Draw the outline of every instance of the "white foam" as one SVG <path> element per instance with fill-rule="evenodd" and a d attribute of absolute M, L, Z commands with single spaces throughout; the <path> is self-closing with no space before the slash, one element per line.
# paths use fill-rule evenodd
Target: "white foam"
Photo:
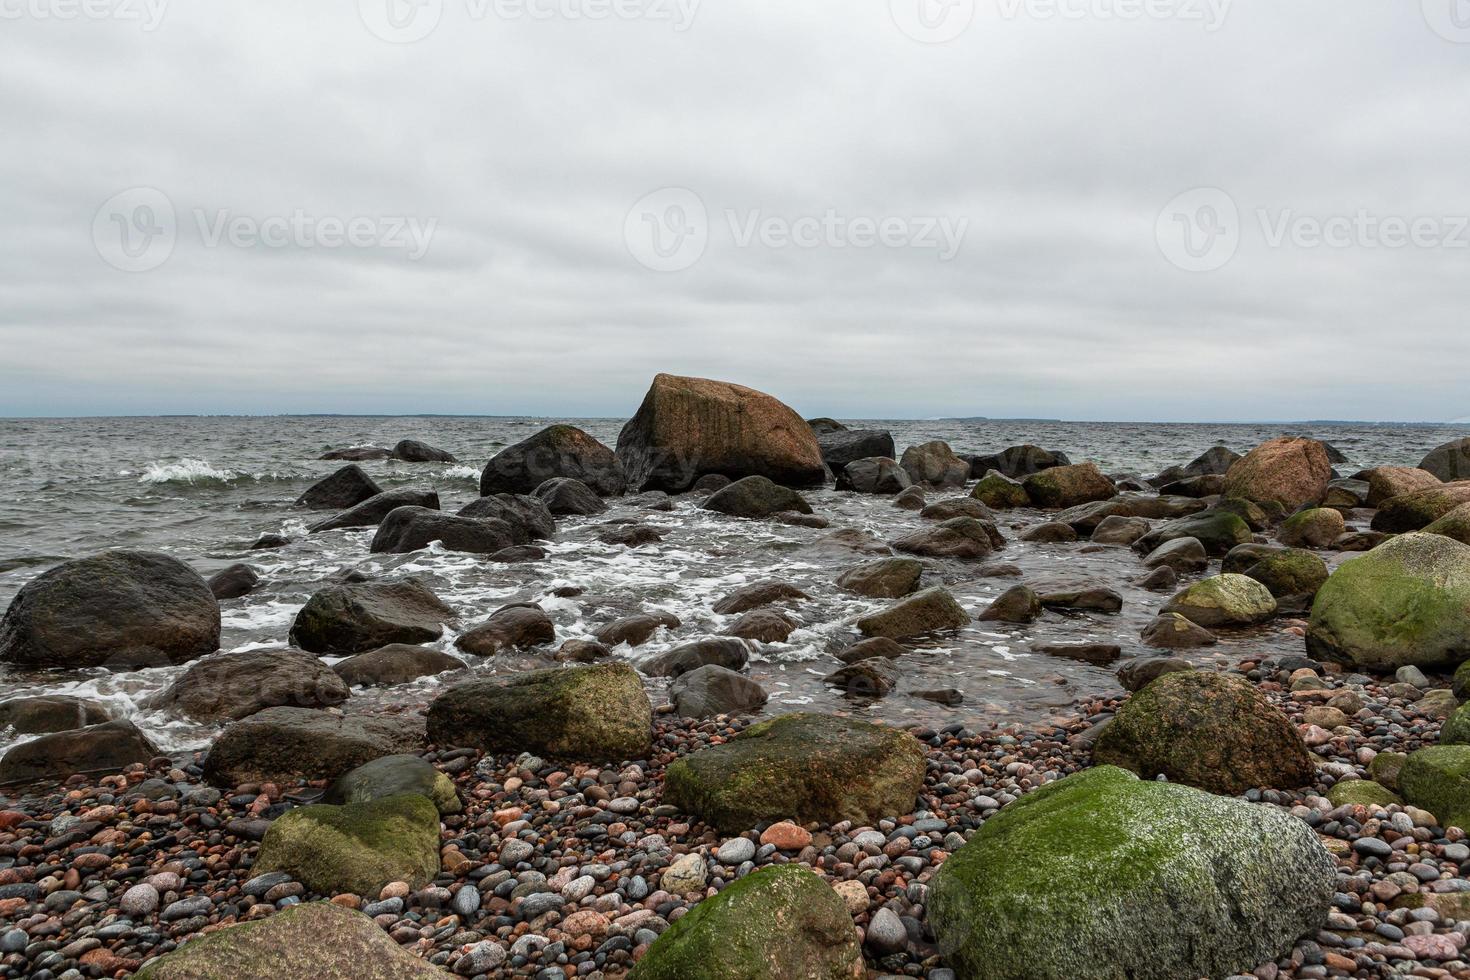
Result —
<path fill-rule="evenodd" d="M 441 472 L 444 477 L 466 479 L 478 482 L 481 475 L 481 471 L 474 467 L 466 465 L 455 465 L 448 467 Z"/>
<path fill-rule="evenodd" d="M 137 482 L 144 483 L 191 483 L 209 481 L 226 482 L 235 479 L 237 475 L 234 471 L 217 468 L 207 460 L 185 458 L 174 463 L 150 462 Z"/>

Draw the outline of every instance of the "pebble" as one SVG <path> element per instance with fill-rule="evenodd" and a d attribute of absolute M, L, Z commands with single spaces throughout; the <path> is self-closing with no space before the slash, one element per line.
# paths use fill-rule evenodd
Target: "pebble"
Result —
<path fill-rule="evenodd" d="M 753 859 L 756 854 L 756 844 L 747 838 L 737 837 L 726 841 L 719 848 L 715 854 L 721 864 L 734 866 Z"/>

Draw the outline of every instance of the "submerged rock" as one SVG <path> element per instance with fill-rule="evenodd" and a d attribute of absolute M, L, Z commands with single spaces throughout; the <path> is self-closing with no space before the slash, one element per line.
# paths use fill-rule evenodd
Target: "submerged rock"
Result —
<path fill-rule="evenodd" d="M 567 666 L 506 676 L 481 678 L 454 686 L 434 700 L 428 710 L 428 735 L 436 745 L 481 749 L 488 752 L 534 752 L 554 757 L 593 761 L 616 761 L 647 758 L 651 748 L 652 710 L 638 674 L 624 662 L 582 666 Z"/>
<path fill-rule="evenodd" d="M 1093 753 L 1094 764 L 1119 765 L 1149 779 L 1162 774 L 1172 781 L 1232 796 L 1251 788 L 1293 789 L 1311 783 L 1315 770 L 1313 758 L 1293 724 L 1248 682 L 1236 676 L 1199 671 L 1166 674 L 1146 686 L 1125 703 L 1099 739 Z"/>
<path fill-rule="evenodd" d="M 571 425 L 559 424 L 544 429 L 532 436 L 499 452 L 486 465 L 480 478 L 480 494 L 484 497 L 499 493 L 529 494 L 548 480 L 556 478 L 569 478 L 579 481 L 601 496 L 615 496 L 625 492 L 627 481 L 622 465 L 612 450 L 582 430 Z"/>
<path fill-rule="evenodd" d="M 303 493 L 295 502 L 295 506 L 310 509 L 343 509 L 352 507 L 384 491 L 357 465 L 351 463 L 319 481 Z"/>
<path fill-rule="evenodd" d="M 858 629 L 866 636 L 899 639 L 936 631 L 958 629 L 971 623 L 969 615 L 948 591 L 940 587 L 932 587 L 903 598 L 883 610 L 860 618 L 857 622 Z"/>
<path fill-rule="evenodd" d="M 1071 775 L 1034 791 L 991 818 L 941 866 L 930 885 L 929 919 L 945 957 L 961 976 L 1019 980 L 1113 980 L 1118 977 L 1152 980 L 1239 975 L 1286 954 L 1299 937 L 1312 934 L 1325 923 L 1336 886 L 1335 863 L 1305 823 L 1273 808 L 1212 796 L 1183 786 L 1143 781 L 1120 769 L 1106 766 Z"/>
<path fill-rule="evenodd" d="M 773 580 L 767 580 L 754 583 L 739 589 L 715 603 L 711 610 L 721 615 L 738 614 L 771 604 L 811 599 L 809 595 L 789 583 Z"/>
<path fill-rule="evenodd" d="M 978 617 L 981 621 L 995 621 L 1011 623 L 1031 623 L 1041 615 L 1042 605 L 1039 597 L 1033 589 L 1024 585 L 1017 585 L 1003 593 L 992 602 Z"/>
<path fill-rule="evenodd" d="M 610 647 L 626 644 L 630 646 L 639 646 L 653 638 L 660 629 L 676 629 L 682 624 L 678 617 L 666 612 L 640 613 L 619 618 L 595 631 L 594 635 L 598 641 Z"/>
<path fill-rule="evenodd" d="M 1126 661 L 1117 668 L 1117 676 L 1120 683 L 1128 692 L 1137 692 L 1167 673 L 1186 672 L 1194 670 L 1194 666 L 1181 658 L 1169 656 L 1146 656 L 1131 659 Z"/>
<path fill-rule="evenodd" d="M 219 649 L 221 624 L 219 604 L 206 582 L 191 567 L 169 556 L 150 552 L 117 550 L 61 563 L 21 587 L 0 621 L 0 661 L 24 667 L 50 669 L 125 668 L 182 664 Z"/>
<path fill-rule="evenodd" d="M 751 476 L 736 481 L 711 495 L 702 506 L 703 509 L 731 516 L 754 519 L 767 518 L 781 512 L 792 511 L 803 514 L 812 514 L 812 509 L 805 499 L 794 490 L 777 484 L 764 476 Z"/>
<path fill-rule="evenodd" d="M 419 678 L 465 668 L 464 662 L 448 654 L 423 646 L 407 644 L 390 644 L 381 648 L 353 656 L 334 665 L 332 669 L 350 687 L 386 687 L 409 683 Z"/>
<path fill-rule="evenodd" d="M 380 493 L 328 519 L 312 524 L 308 529 L 308 533 L 318 533 L 347 528 L 369 527 L 380 524 L 388 515 L 401 508 L 419 508 L 438 511 L 440 507 L 439 495 L 433 490 L 417 490 L 404 488 Z"/>
<path fill-rule="evenodd" d="M 909 734 L 893 728 L 827 715 L 795 712 L 753 725 L 728 742 L 703 749 L 670 765 L 665 776 L 664 801 L 698 817 L 724 833 L 740 833 L 763 821 L 787 819 L 833 823 L 848 819 L 862 825 L 911 812 L 926 769 L 922 745 Z"/>
<path fill-rule="evenodd" d="M 830 673 L 822 679 L 825 684 L 838 688 L 847 696 L 855 698 L 882 698 L 896 688 L 899 678 L 899 670 L 892 658 L 878 656 L 850 663 Z"/>
<path fill-rule="evenodd" d="M 454 463 L 458 461 L 450 452 L 433 447 L 419 440 L 405 439 L 398 442 L 393 449 L 392 458 L 400 461 L 416 463 L 432 462 L 443 463 Z"/>
<path fill-rule="evenodd" d="M 297 615 L 290 632 L 293 646 L 318 654 L 349 655 L 374 650 L 393 643 L 419 644 L 437 640 L 443 634 L 443 623 L 454 621 L 455 613 L 419 580 L 410 578 L 397 581 L 354 583 L 330 586 L 313 594 Z"/>
<path fill-rule="evenodd" d="M 217 600 L 224 600 L 243 597 L 253 591 L 260 581 L 258 573 L 248 565 L 238 563 L 229 566 L 209 578 L 206 583 Z"/>
<path fill-rule="evenodd" d="M 445 550 L 481 554 L 492 554 L 527 542 L 512 526 L 500 520 L 467 518 L 418 507 L 400 507 L 389 513 L 380 524 L 368 550 L 373 553 L 406 554 L 425 549 L 438 542 Z"/>
<path fill-rule="evenodd" d="M 256 875 L 282 871 L 319 894 L 351 894 L 374 897 L 389 883 L 400 881 L 419 889 L 430 883 L 439 872 L 439 812 L 429 798 L 412 792 L 364 802 L 338 806 L 322 804 L 292 809 L 275 820 L 264 836 L 251 871 Z"/>
<path fill-rule="evenodd" d="M 866 971 L 850 915 L 842 899 L 824 879 L 797 864 L 764 867 L 733 882 L 716 895 L 699 902 L 658 938 L 630 974 L 630 980 L 820 980 L 862 980 Z"/>

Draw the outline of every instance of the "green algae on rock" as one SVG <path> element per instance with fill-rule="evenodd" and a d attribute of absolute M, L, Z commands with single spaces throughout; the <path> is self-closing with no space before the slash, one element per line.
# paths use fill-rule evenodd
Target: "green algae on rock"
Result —
<path fill-rule="evenodd" d="M 860 618 L 857 622 L 858 629 L 866 636 L 900 639 L 929 632 L 962 628 L 970 623 L 970 616 L 952 595 L 942 587 L 935 586 L 915 593 L 903 598 L 882 610 Z"/>
<path fill-rule="evenodd" d="M 738 879 L 716 895 L 698 903 L 654 942 L 629 976 L 633 980 L 861 980 L 866 972 L 854 925 L 842 899 L 821 877 L 796 864 L 769 866 Z"/>
<path fill-rule="evenodd" d="M 397 754 L 373 760 L 341 776 L 327 790 L 321 802 L 334 805 L 362 803 L 408 793 L 421 795 L 433 802 L 441 814 L 450 815 L 461 812 L 463 807 L 452 779 L 417 755 Z"/>
<path fill-rule="evenodd" d="M 1279 599 L 1291 596 L 1314 595 L 1328 579 L 1329 571 L 1325 562 L 1321 557 L 1308 550 L 1292 548 L 1264 553 L 1257 561 L 1243 570 L 1242 574 L 1263 584 L 1274 597 Z"/>
<path fill-rule="evenodd" d="M 204 935 L 149 963 L 136 975 L 136 980 L 239 980 L 268 977 L 279 980 L 447 980 L 449 975 L 412 955 L 396 943 L 365 914 L 325 902 L 311 902 L 290 907 L 262 920 L 242 923 Z"/>
<path fill-rule="evenodd" d="M 961 977 L 995 980 L 1157 980 L 1238 974 L 1285 954 L 1298 937 L 1312 933 L 1324 924 L 1336 885 L 1335 863 L 1306 824 L 1276 810 L 1165 783 L 1142 781 L 1124 770 L 1107 766 L 1077 773 L 1030 793 L 992 817 L 942 865 L 931 882 L 929 914 L 943 956 Z"/>
<path fill-rule="evenodd" d="M 1437 534 L 1409 533 L 1389 540 L 1366 554 L 1343 563 L 1320 589 L 1312 608 L 1306 646 L 1310 656 L 1386 672 L 1408 665 L 1434 669 L 1454 667 L 1470 656 L 1470 546 Z"/>
<path fill-rule="evenodd" d="M 1380 783 L 1369 780 L 1352 779 L 1339 781 L 1327 792 L 1327 799 L 1336 807 L 1347 805 L 1363 805 L 1373 807 L 1386 807 L 1390 805 L 1402 805 L 1404 800 Z"/>
<path fill-rule="evenodd" d="M 289 811 L 272 823 L 260 846 L 253 870 L 258 874 L 276 870 L 287 873 L 317 893 L 329 895 L 343 893 L 374 897 L 390 882 L 405 881 L 414 889 L 427 885 L 439 873 L 439 811 L 431 800 L 418 794 L 403 794 L 365 803 L 306 806 Z"/>
<path fill-rule="evenodd" d="M 1203 579 L 1178 593 L 1164 607 L 1163 612 L 1174 612 L 1207 629 L 1255 625 L 1270 619 L 1276 612 L 1277 604 L 1270 592 L 1263 584 L 1243 575 L 1227 573 Z"/>
<path fill-rule="evenodd" d="M 1159 677 L 1129 699 L 1103 731 L 1093 751 L 1094 763 L 1121 766 L 1149 779 L 1162 773 L 1172 781 L 1231 796 L 1252 788 L 1294 788 L 1310 783 L 1316 766 L 1296 727 L 1251 684 L 1238 676 L 1202 671 L 1172 673 Z"/>
<path fill-rule="evenodd" d="M 1434 814 L 1443 827 L 1456 826 L 1462 829 L 1470 828 L 1470 745 L 1433 745 L 1410 753 L 1398 773 L 1400 792 L 1407 801 Z"/>
<path fill-rule="evenodd" d="M 817 713 L 794 713 L 759 722 L 725 744 L 709 747 L 677 761 L 665 773 L 664 802 L 701 818 L 724 833 L 740 833 L 763 821 L 790 818 L 800 822 L 834 823 L 845 820 L 866 823 L 911 812 L 926 769 L 924 750 L 916 738 L 899 729 Z"/>

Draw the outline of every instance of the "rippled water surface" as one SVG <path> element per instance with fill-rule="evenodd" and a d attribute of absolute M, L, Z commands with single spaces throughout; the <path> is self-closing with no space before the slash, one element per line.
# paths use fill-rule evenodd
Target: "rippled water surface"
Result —
<path fill-rule="evenodd" d="M 1048 613 L 1027 628 L 978 623 L 940 645 L 924 646 L 903 659 L 900 690 L 878 702 L 847 701 L 820 681 L 839 664 L 829 654 L 855 639 L 852 619 L 882 604 L 841 593 L 831 583 L 842 570 L 870 557 L 815 543 L 833 530 L 856 527 L 888 541 L 924 523 L 884 498 L 816 491 L 807 497 L 832 528 L 819 530 L 724 518 L 699 511 L 696 500 L 680 497 L 673 513 L 645 513 L 617 501 L 608 515 L 562 519 L 547 561 L 510 566 L 437 549 L 406 556 L 369 556 L 372 529 L 306 534 L 306 524 L 324 515 L 292 509 L 292 503 L 311 483 L 344 464 L 317 460 L 328 449 L 417 438 L 456 454 L 459 464 L 361 463 L 382 487 L 434 487 L 449 512 L 476 498 L 479 469 L 491 455 L 558 419 L 309 417 L 305 418 L 160 418 L 0 420 L 0 607 L 25 583 L 58 561 L 110 548 L 145 548 L 178 556 L 206 575 L 242 560 L 257 568 L 264 583 L 251 596 L 223 603 L 223 650 L 283 646 L 296 611 L 323 580 L 345 567 L 423 577 L 461 616 L 437 645 L 452 652 L 453 638 L 507 601 L 539 600 L 557 624 L 558 641 L 583 636 L 612 619 L 645 609 L 673 612 L 684 624 L 623 655 L 635 660 L 689 639 L 722 631 L 733 619 L 710 612 L 713 602 L 742 585 L 772 577 L 795 583 L 813 598 L 791 609 L 802 626 L 786 643 L 763 646 L 753 657 L 752 674 L 771 691 L 770 713 L 808 706 L 926 724 L 1030 721 L 1064 713 L 1079 696 L 1117 690 L 1112 669 L 1028 653 L 1036 642 L 1102 641 L 1121 644 L 1126 655 L 1145 652 L 1137 633 L 1166 599 L 1129 584 L 1143 569 L 1128 549 L 1019 542 L 1018 530 L 1045 518 L 1035 511 L 1004 514 L 999 522 L 1011 543 L 993 559 L 1018 564 L 1030 584 L 1080 577 L 1116 588 L 1126 601 L 1120 616 Z M 960 452 L 992 452 L 1027 441 L 1095 461 L 1108 472 L 1152 474 L 1221 443 L 1240 451 L 1283 432 L 1325 438 L 1350 457 L 1342 473 L 1373 465 L 1414 465 L 1434 446 L 1467 433 L 1439 426 L 1305 425 L 1186 425 L 1013 422 L 851 422 L 892 431 L 899 447 L 940 437 Z M 138 704 L 183 670 L 172 668 L 120 674 L 0 674 L 0 696 L 46 692 L 79 693 L 107 700 L 176 750 L 207 743 L 210 730 L 143 711 Z M 926 584 L 945 583 L 973 613 L 1017 580 L 979 577 L 974 563 L 931 562 Z M 1235 658 L 1252 651 L 1299 651 L 1301 641 L 1277 624 L 1229 637 L 1200 658 Z M 384 692 L 356 691 L 346 710 L 421 706 L 453 674 Z M 634 515 L 664 530 L 664 542 L 631 550 L 595 540 L 601 523 Z M 947 708 L 903 693 L 942 686 L 961 689 L 965 704 Z M 517 670 L 550 662 L 527 655 L 471 664 L 482 671 Z M 568 420 L 612 445 L 622 420 Z M 294 543 L 272 552 L 246 550 L 262 532 L 284 533 Z M 586 593 L 570 600 L 547 597 L 558 586 L 580 586 Z M 12 733 L 0 733 L 0 747 L 15 741 Z M 657 702 L 663 682 L 650 682 Z"/>

